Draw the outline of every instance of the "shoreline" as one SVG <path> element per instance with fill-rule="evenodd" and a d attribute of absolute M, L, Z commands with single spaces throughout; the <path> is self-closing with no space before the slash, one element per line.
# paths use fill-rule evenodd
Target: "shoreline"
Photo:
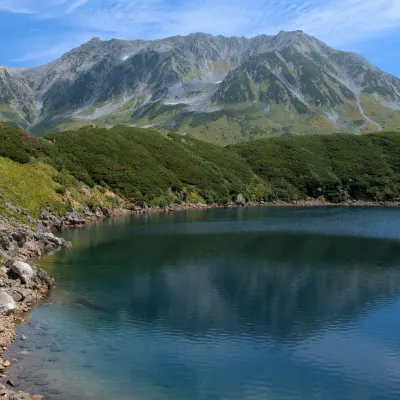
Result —
<path fill-rule="evenodd" d="M 33 395 L 15 391 L 18 384 L 9 380 L 7 376 L 7 369 L 12 363 L 5 357 L 7 350 L 7 346 L 15 340 L 17 325 L 26 322 L 26 313 L 50 295 L 55 282 L 44 269 L 38 269 L 26 261 L 41 259 L 42 255 L 51 251 L 71 248 L 71 243 L 55 236 L 52 232 L 60 232 L 66 229 L 78 228 L 103 219 L 126 215 L 148 214 L 199 209 L 234 208 L 247 207 L 400 207 L 400 202 L 379 202 L 349 201 L 342 203 L 331 203 L 324 200 L 314 200 L 290 202 L 256 202 L 220 204 L 174 204 L 166 208 L 143 208 L 139 207 L 125 208 L 105 209 L 94 212 L 87 210 L 83 212 L 72 211 L 61 217 L 57 216 L 50 210 L 42 212 L 38 220 L 32 220 L 33 227 L 14 221 L 8 221 L 0 216 L 0 257 L 6 260 L 5 266 L 0 266 L 0 395 L 3 399 L 38 400 L 45 398 L 40 395 Z"/>
<path fill-rule="evenodd" d="M 380 201 L 375 202 L 356 200 L 351 200 L 339 203 L 333 203 L 325 200 L 313 199 L 311 200 L 298 200 L 290 202 L 276 201 L 269 202 L 265 201 L 253 201 L 242 203 L 236 203 L 232 202 L 227 204 L 220 204 L 216 203 L 207 205 L 202 203 L 194 204 L 185 204 L 179 205 L 175 204 L 165 208 L 161 208 L 137 209 L 132 211 L 133 214 L 150 213 L 198 209 L 234 208 L 259 207 L 385 207 L 383 208 L 392 207 L 400 207 L 400 201 Z"/>
<path fill-rule="evenodd" d="M 15 360 L 8 360 L 6 354 L 8 345 L 14 342 L 17 337 L 16 332 L 18 325 L 26 322 L 27 313 L 50 295 L 55 282 L 46 271 L 33 265 L 32 261 L 37 260 L 47 253 L 61 249 L 68 249 L 72 247 L 71 243 L 54 235 L 54 233 L 69 229 L 82 227 L 99 220 L 130 213 L 130 211 L 122 208 L 110 209 L 105 208 L 96 212 L 88 210 L 81 212 L 72 211 L 61 217 L 56 215 L 50 209 L 42 212 L 39 219 L 35 220 L 26 214 L 24 210 L 19 210 L 20 214 L 26 216 L 32 225 L 23 224 L 15 220 L 7 220 L 0 215 L 0 269 L 0 398 L 7 400 L 39 400 L 45 398 L 40 395 L 32 395 L 22 392 L 17 392 L 18 382 L 11 381 L 7 376 L 7 370 Z"/>

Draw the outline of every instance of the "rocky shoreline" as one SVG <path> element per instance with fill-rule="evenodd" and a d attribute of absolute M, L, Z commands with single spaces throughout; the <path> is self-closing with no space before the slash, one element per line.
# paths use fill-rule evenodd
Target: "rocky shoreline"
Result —
<path fill-rule="evenodd" d="M 220 204 L 216 203 L 207 205 L 202 203 L 194 204 L 187 204 L 183 203 L 180 205 L 174 204 L 166 208 L 136 208 L 132 211 L 135 213 L 152 213 L 170 211 L 177 211 L 195 209 L 231 208 L 246 207 L 400 207 L 400 201 L 379 201 L 375 202 L 356 200 L 349 200 L 345 202 L 335 203 L 320 199 L 313 199 L 311 200 L 298 200 L 290 202 L 276 201 L 266 202 L 268 201 L 254 201 L 239 203 L 241 202 L 231 202 L 227 204 Z"/>
<path fill-rule="evenodd" d="M 65 229 L 81 227 L 89 223 L 103 218 L 126 214 L 136 214 L 178 211 L 182 210 L 250 206 L 281 206 L 304 207 L 331 206 L 378 206 L 383 207 L 400 206 L 400 202 L 381 202 L 377 203 L 357 201 L 350 201 L 338 204 L 327 202 L 323 200 L 309 200 L 289 203 L 279 202 L 257 202 L 204 205 L 200 203 L 196 204 L 175 204 L 165 209 L 160 208 L 138 207 L 111 209 L 100 209 L 95 213 L 88 209 L 84 212 L 71 212 L 62 217 L 55 215 L 50 209 L 42 212 L 39 219 L 35 220 L 21 210 L 16 209 L 20 214 L 25 216 L 30 225 L 20 223 L 16 220 L 8 221 L 0 215 L 0 398 L 7 400 L 36 400 L 45 398 L 40 395 L 30 395 L 26 393 L 16 392 L 13 388 L 16 384 L 7 378 L 7 369 L 12 363 L 5 358 L 6 347 L 16 339 L 16 325 L 20 322 L 24 322 L 24 314 L 41 300 L 48 296 L 54 284 L 54 280 L 42 269 L 38 269 L 25 261 L 38 259 L 45 253 L 62 248 L 67 249 L 71 247 L 71 243 L 55 236 L 53 232 L 59 232 Z"/>
<path fill-rule="evenodd" d="M 87 211 L 83 212 L 71 212 L 62 217 L 57 216 L 50 209 L 42 212 L 39 219 L 35 220 L 23 210 L 13 206 L 13 210 L 29 221 L 29 225 L 21 223 L 14 219 L 8 220 L 0 216 L 0 398 L 6 400 L 16 400 L 41 399 L 45 397 L 38 395 L 31 395 L 13 390 L 17 383 L 7 378 L 7 370 L 10 366 L 12 361 L 6 359 L 7 346 L 16 339 L 16 327 L 18 323 L 23 322 L 25 314 L 35 305 L 50 294 L 54 281 L 45 270 L 36 267 L 25 261 L 38 259 L 44 254 L 59 249 L 67 249 L 71 248 L 71 243 L 54 235 L 56 231 L 84 226 L 88 223 L 107 217 L 120 215 L 131 211 L 123 209 L 101 209 L 96 212 Z"/>

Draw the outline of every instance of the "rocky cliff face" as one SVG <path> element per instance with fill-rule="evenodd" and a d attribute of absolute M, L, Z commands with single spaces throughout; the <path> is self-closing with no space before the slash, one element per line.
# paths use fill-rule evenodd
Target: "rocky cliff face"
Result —
<path fill-rule="evenodd" d="M 23 126 L 28 125 L 32 119 L 35 100 L 35 96 L 33 90 L 22 76 L 17 72 L 2 66 L 0 66 L 0 119 L 7 119 L 15 122 Z"/>
<path fill-rule="evenodd" d="M 385 129 L 400 130 L 400 80 L 376 68 L 359 55 L 335 50 L 316 39 L 300 31 L 282 32 L 275 36 L 260 35 L 251 39 L 234 37 L 215 36 L 197 33 L 184 37 L 179 36 L 153 41 L 126 41 L 118 40 L 102 41 L 96 38 L 47 65 L 29 69 L 14 69 L 0 68 L 0 112 L 3 117 L 41 134 L 50 129 L 62 129 L 84 125 L 91 121 L 100 125 L 110 126 L 119 123 L 146 126 L 192 134 L 210 141 L 227 143 L 263 136 L 312 132 L 321 133 L 344 130 L 358 133 Z"/>

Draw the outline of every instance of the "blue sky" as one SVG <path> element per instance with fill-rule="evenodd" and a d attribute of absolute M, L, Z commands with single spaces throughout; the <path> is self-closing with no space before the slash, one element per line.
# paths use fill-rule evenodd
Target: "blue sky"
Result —
<path fill-rule="evenodd" d="M 282 30 L 302 30 L 317 37 L 336 48 L 358 52 L 382 69 L 400 77 L 400 0 L 0 0 L 0 64 L 12 67 L 19 67 L 40 65 L 50 61 L 96 36 L 104 40 L 112 38 L 131 39 L 152 39 L 195 32 L 252 37 L 260 33 L 275 34 Z"/>

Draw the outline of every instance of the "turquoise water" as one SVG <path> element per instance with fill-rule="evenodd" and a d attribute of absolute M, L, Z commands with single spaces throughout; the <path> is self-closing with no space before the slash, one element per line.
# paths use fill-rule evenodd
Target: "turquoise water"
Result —
<path fill-rule="evenodd" d="M 219 399 L 293 399 L 299 400 L 400 399 L 400 209 L 356 208 L 244 208 L 240 209 L 193 211 L 116 219 L 80 230 L 66 232 L 65 237 L 73 242 L 74 250 L 54 253 L 39 262 L 57 279 L 57 286 L 47 304 L 34 309 L 30 321 L 18 331 L 28 339 L 14 344 L 9 352 L 21 360 L 11 368 L 10 373 L 22 389 L 44 394 L 49 399 Z"/>

